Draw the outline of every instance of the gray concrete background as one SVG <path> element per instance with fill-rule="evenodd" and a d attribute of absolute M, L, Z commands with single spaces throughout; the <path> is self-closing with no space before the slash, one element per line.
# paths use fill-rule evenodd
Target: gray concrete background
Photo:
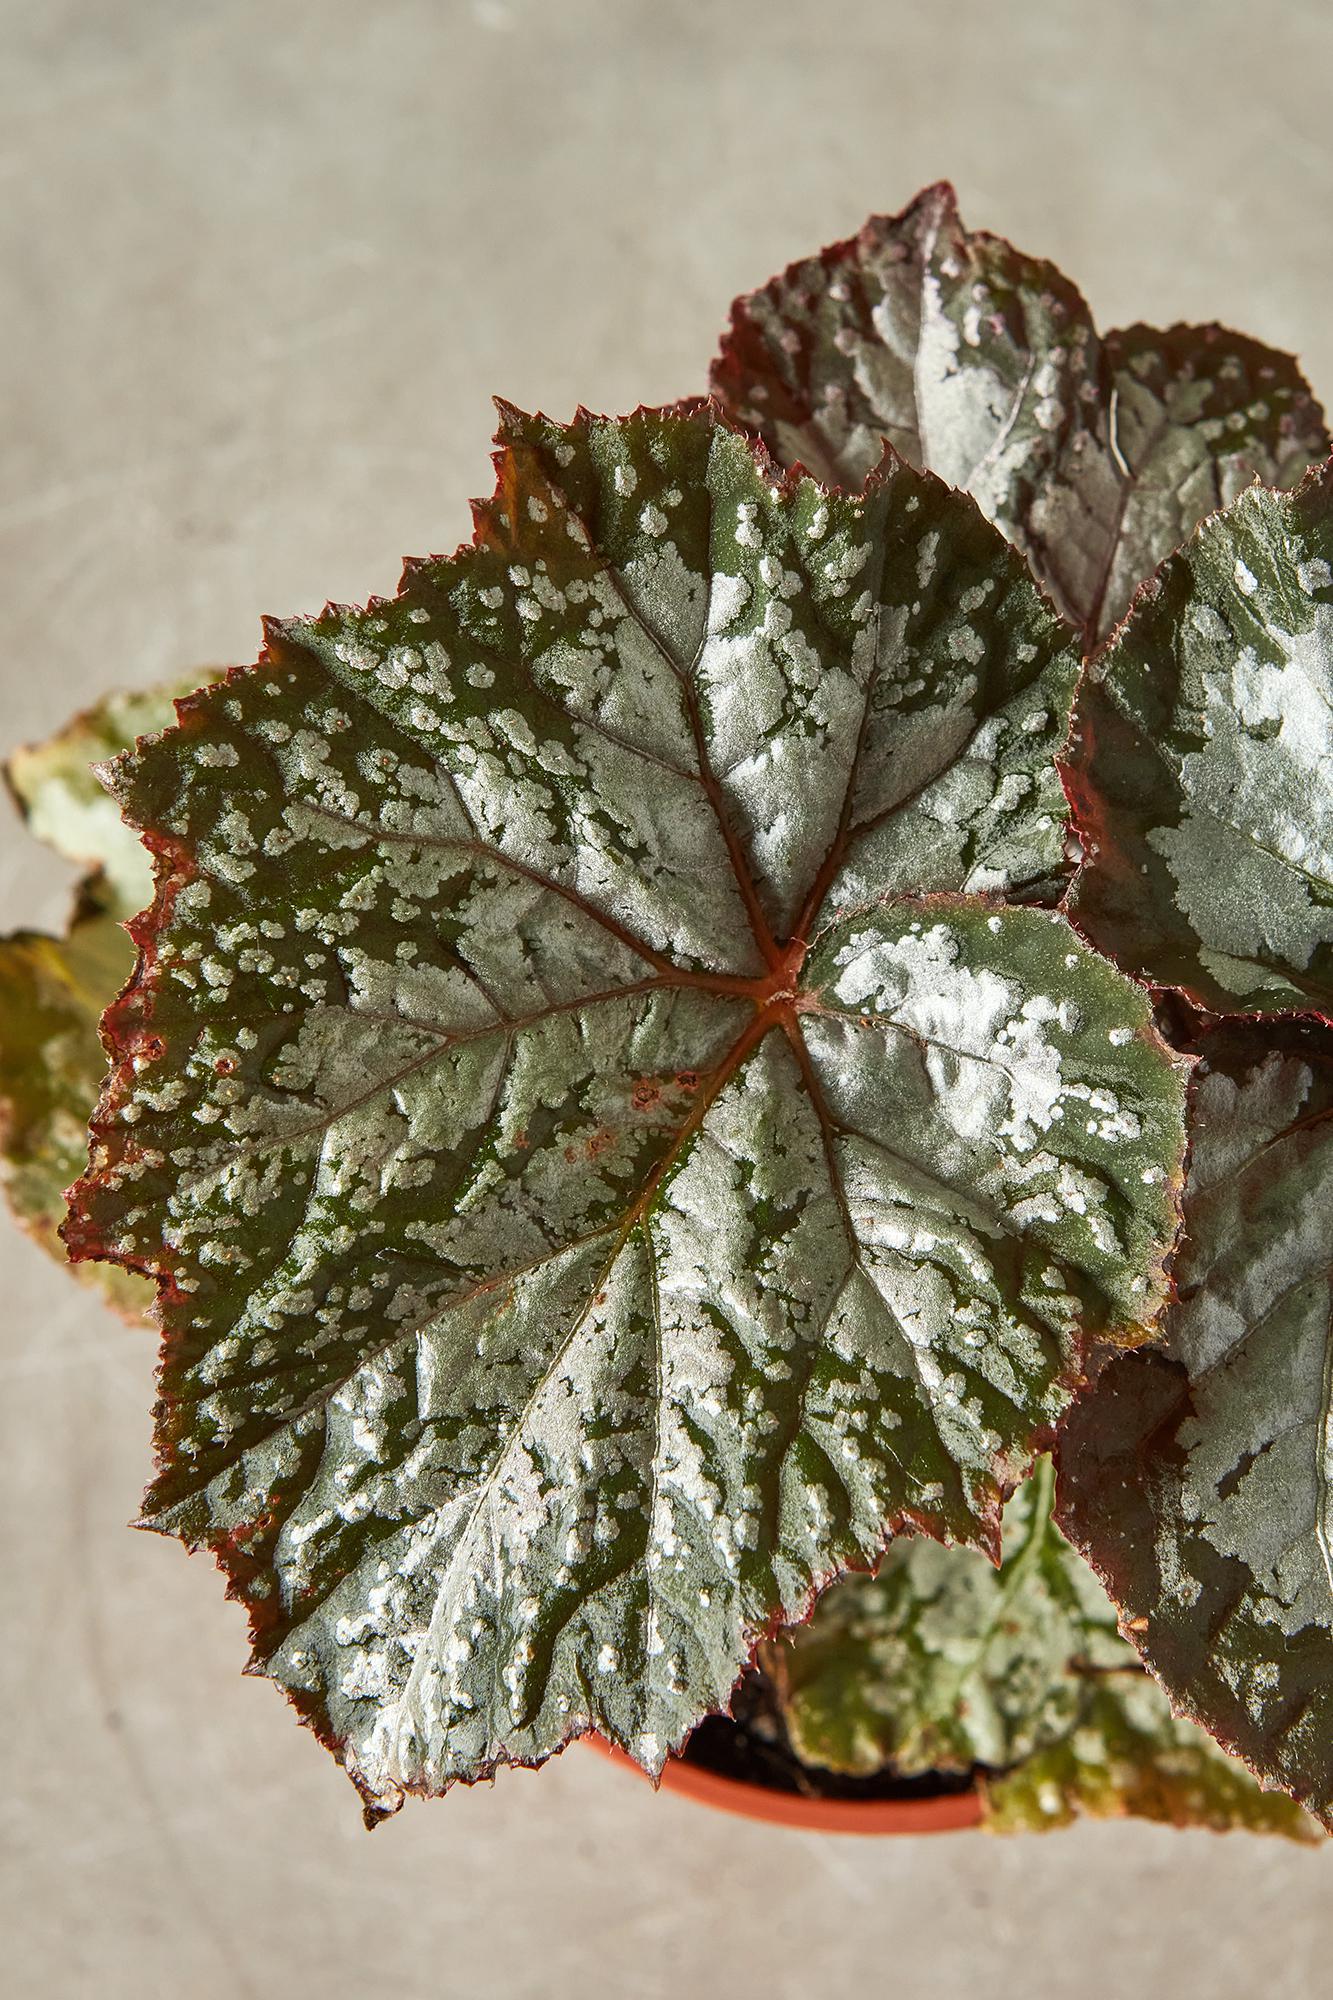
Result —
<path fill-rule="evenodd" d="M 733 293 L 945 173 L 957 181 L 966 217 L 1057 260 L 1081 283 L 1102 322 L 1220 318 L 1304 354 L 1314 385 L 1333 399 L 1331 284 L 1333 13 L 1324 0 L 951 0 L 696 0 L 0 0 L 0 749 L 50 729 L 100 689 L 253 656 L 259 616 L 392 589 L 401 553 L 451 548 L 467 531 L 466 495 L 489 489 L 490 392 L 558 413 L 668 399 L 698 387 Z M 125 1529 L 145 1478 L 151 1347 L 6 1230 L 0 1404 L 1 1706 L 7 1733 L 0 1952 L 13 1994 L 135 2000 L 391 1994 L 398 2000 L 855 1994 L 1206 1995 L 1212 2000 L 1324 1990 L 1333 1937 L 1333 1854 L 1122 1825 L 1009 1844 L 976 1836 L 852 1843 L 729 1822 L 648 1790 L 578 1748 L 550 1767 L 405 1813 L 368 1839 L 347 1783 L 266 1685 L 240 1679 L 244 1623 L 205 1561 Z M 59 920 L 66 883 L 8 826 L 0 875 L 0 923 Z"/>

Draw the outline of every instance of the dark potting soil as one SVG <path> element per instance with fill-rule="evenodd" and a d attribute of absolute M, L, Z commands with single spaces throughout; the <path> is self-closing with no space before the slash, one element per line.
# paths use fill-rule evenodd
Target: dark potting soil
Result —
<path fill-rule="evenodd" d="M 889 1771 L 857 1778 L 806 1764 L 796 1756 L 788 1741 L 772 1690 L 762 1673 L 752 1671 L 742 1682 L 733 1701 L 733 1716 L 709 1716 L 694 1730 L 681 1753 L 685 1761 L 735 1781 L 807 1797 L 846 1800 L 908 1800 L 967 1792 L 974 1784 L 973 1773 L 928 1773 L 906 1778 Z"/>

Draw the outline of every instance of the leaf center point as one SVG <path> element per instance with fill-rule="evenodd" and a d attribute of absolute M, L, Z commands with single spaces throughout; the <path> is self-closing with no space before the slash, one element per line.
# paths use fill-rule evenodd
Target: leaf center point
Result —
<path fill-rule="evenodd" d="M 800 977 L 807 951 L 805 940 L 795 939 L 787 946 L 767 976 L 754 982 L 753 992 L 756 1003 L 763 1015 L 773 1015 L 790 1012 L 801 1003 Z"/>

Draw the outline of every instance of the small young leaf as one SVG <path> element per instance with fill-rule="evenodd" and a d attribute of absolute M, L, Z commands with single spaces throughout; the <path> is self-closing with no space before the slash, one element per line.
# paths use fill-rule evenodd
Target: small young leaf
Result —
<path fill-rule="evenodd" d="M 1081 1815 L 1094 1818 L 1128 1816 L 1177 1826 L 1273 1833 L 1308 1844 L 1324 1840 L 1324 1830 L 1291 1797 L 1263 1790 L 1243 1765 L 1220 1748 L 1203 1728 L 1174 1715 L 1162 1689 L 1143 1671 L 1117 1669 L 1089 1686 L 1078 1725 L 1010 1770 L 985 1780 L 985 1823 L 998 1832 L 1041 1831 L 1067 1825 Z"/>
<path fill-rule="evenodd" d="M 1109 650 L 1081 684 L 1068 778 L 1089 856 L 1072 898 L 1079 923 L 1097 943 L 1140 977 L 1181 988 L 1215 1011 L 1307 1010 L 1333 1014 L 1333 465 L 1332 461 L 1290 496 L 1254 489 L 1201 528 L 1189 546 L 1168 562 Z"/>
<path fill-rule="evenodd" d="M 1235 497 L 1253 479 L 1291 486 L 1331 448 L 1318 406 L 1291 358 L 1219 327 L 1128 328 L 1099 338 L 1084 299 L 1053 265 L 1020 253 L 1001 238 L 963 229 L 951 187 L 929 188 L 898 216 L 872 218 L 857 236 L 793 265 L 766 287 L 737 301 L 711 381 L 731 414 L 761 434 L 780 461 L 854 490 L 878 462 L 884 437 L 904 456 L 969 492 L 1026 557 L 1043 585 L 1093 646 L 1120 620 L 1135 588 L 1204 516 Z"/>
<path fill-rule="evenodd" d="M 763 1661 L 779 1691 L 790 1744 L 807 1764 L 865 1778 L 890 1768 L 902 1776 L 982 1767 L 987 1823 L 1000 1830 L 1052 1828 L 1078 1816 L 1132 1815 L 1174 1823 L 1267 1828 L 1308 1840 L 1321 1837 L 1307 1815 L 1283 1795 L 1269 1796 L 1199 1728 L 1173 1718 L 1168 1702 L 1116 1628 L 1116 1614 L 1102 1586 L 1051 1520 L 1053 1469 L 1046 1458 L 1004 1509 L 1004 1561 L 998 1572 L 978 1553 L 916 1538 L 896 1539 L 874 1577 L 848 1577 L 824 1594 L 810 1622 L 764 1649 Z"/>
<path fill-rule="evenodd" d="M 0 1170 L 14 1215 L 62 1265 L 67 1255 L 56 1233 L 65 1213 L 64 1191 L 87 1163 L 87 1128 L 107 1066 L 97 1029 L 101 1014 L 131 975 L 136 952 L 123 926 L 152 895 L 151 869 L 142 845 L 94 775 L 92 766 L 132 745 L 137 736 L 166 728 L 174 718 L 173 698 L 198 684 L 196 679 L 169 689 L 111 696 L 44 743 L 13 752 L 4 774 L 31 831 L 59 854 L 92 870 L 80 886 L 64 938 L 24 930 L 0 940 Z M 151 1291 L 142 1277 L 106 1264 L 76 1266 L 117 1308 L 138 1319 L 149 1306 Z"/>
<path fill-rule="evenodd" d="M 496 500 L 478 509 L 476 547 L 409 566 L 397 599 L 273 629 L 265 660 L 183 707 L 181 728 L 122 765 L 120 794 L 162 857 L 137 980 L 108 1022 L 119 1052 L 69 1236 L 75 1249 L 157 1267 L 166 1326 L 153 1523 L 217 1550 L 254 1615 L 257 1666 L 287 1687 L 344 1759 L 374 1811 L 601 1729 L 655 1771 L 706 1709 L 723 1704 L 762 1631 L 794 1617 L 839 1566 L 876 1557 L 895 1522 L 991 1546 L 1002 1492 L 1068 1399 L 1083 1332 L 1136 1337 L 1158 1307 L 1183 1137 L 1183 1091 L 1140 993 L 1051 913 L 943 891 L 1024 887 L 1056 866 L 1061 829 L 1049 766 L 1074 662 L 1018 560 L 969 502 L 893 461 L 857 501 L 779 477 L 749 442 L 705 412 L 554 424 L 506 411 Z"/>
<path fill-rule="evenodd" d="M 1053 1468 L 1043 1459 L 1036 1475 L 1019 1487 L 1003 1513 L 1004 1560 L 998 1571 L 983 1555 L 918 1538 L 896 1539 L 874 1577 L 848 1577 L 824 1594 L 810 1622 L 768 1650 L 766 1661 L 779 1684 L 790 1741 L 805 1763 L 865 1777 L 891 1767 L 902 1775 L 969 1770 L 978 1763 L 1003 1771 L 1070 1732 L 1081 1716 L 1090 1682 L 1077 1671 L 1080 1660 L 1100 1671 L 1123 1663 L 1124 1650 L 1106 1594 L 1050 1521 Z"/>
<path fill-rule="evenodd" d="M 1060 1519 L 1108 1583 L 1141 1654 L 1181 1709 L 1201 1722 L 1265 1779 L 1282 1784 L 1327 1822 L 1333 1822 L 1333 1521 L 1329 1500 L 1333 1442 L 1330 1240 L 1333 1229 L 1333 1035 L 1321 1027 L 1218 1029 L 1203 1043 L 1204 1065 L 1195 1078 L 1185 1237 L 1175 1273 L 1180 1298 L 1167 1317 L 1168 1349 L 1115 1360 L 1068 1422 L 1061 1449 Z"/>

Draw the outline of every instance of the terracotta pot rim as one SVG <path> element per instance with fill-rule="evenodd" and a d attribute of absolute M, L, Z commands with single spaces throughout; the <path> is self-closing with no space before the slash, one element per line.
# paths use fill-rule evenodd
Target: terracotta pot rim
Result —
<path fill-rule="evenodd" d="M 924 1798 L 860 1800 L 810 1798 L 730 1778 L 679 1757 L 671 1757 L 663 1770 L 660 1787 L 713 1809 L 752 1820 L 804 1830 L 860 1835 L 926 1834 L 977 1828 L 982 1819 L 982 1798 L 976 1788 Z M 608 1760 L 650 1782 L 631 1757 L 599 1736 L 591 1733 L 580 1740 Z"/>

